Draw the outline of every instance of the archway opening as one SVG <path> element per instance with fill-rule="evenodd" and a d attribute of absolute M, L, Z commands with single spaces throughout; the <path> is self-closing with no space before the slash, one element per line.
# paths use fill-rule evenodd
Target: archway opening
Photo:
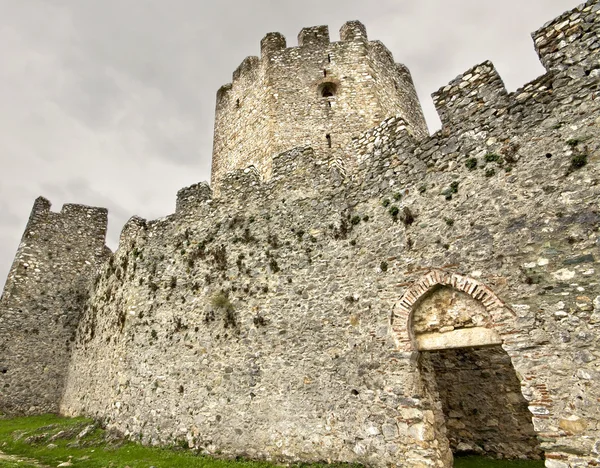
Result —
<path fill-rule="evenodd" d="M 538 460 L 544 458 L 536 435 L 527 403 L 521 391 L 521 384 L 509 356 L 501 346 L 502 341 L 493 326 L 492 319 L 485 306 L 471 295 L 447 285 L 439 285 L 432 288 L 414 303 L 410 323 L 414 346 L 419 350 L 419 369 L 424 387 L 424 392 L 434 414 L 434 430 L 440 455 L 447 467 L 452 466 L 453 458 L 468 455 L 477 455 L 489 458 L 503 459 Z"/>
<path fill-rule="evenodd" d="M 488 347 L 460 348 L 422 352 L 420 358 L 420 368 L 435 407 L 436 425 L 441 426 L 436 432 L 445 433 L 448 443 L 448 448 L 454 457 L 474 455 L 498 459 L 540 460 L 543 456 L 535 432 L 526 401 L 521 392 L 521 385 L 508 355 L 499 344 Z"/>

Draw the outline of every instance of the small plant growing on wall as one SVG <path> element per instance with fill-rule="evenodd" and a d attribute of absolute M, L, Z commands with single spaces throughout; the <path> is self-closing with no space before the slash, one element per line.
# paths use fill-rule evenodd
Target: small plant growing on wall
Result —
<path fill-rule="evenodd" d="M 227 293 L 222 291 L 212 296 L 211 300 L 211 304 L 213 308 L 219 310 L 224 313 L 224 324 L 225 328 L 235 327 L 237 323 L 236 316 L 233 305 L 230 300 Z"/>
<path fill-rule="evenodd" d="M 276 234 L 269 234 L 267 238 L 267 241 L 271 248 L 276 249 L 277 249 L 281 246 L 280 245 L 278 238 Z"/>
<path fill-rule="evenodd" d="M 500 162 L 501 158 L 501 156 L 495 153 L 487 153 L 484 158 L 486 162 Z"/>
<path fill-rule="evenodd" d="M 280 269 L 276 260 L 274 259 L 276 258 L 271 257 L 269 261 L 269 267 L 273 273 L 277 273 L 281 270 Z"/>
<path fill-rule="evenodd" d="M 478 162 L 476 158 L 468 158 L 465 162 L 465 166 L 466 166 L 468 170 L 472 171 L 476 169 L 478 165 Z"/>
<path fill-rule="evenodd" d="M 223 271 L 227 270 L 227 260 L 226 249 L 225 245 L 221 245 L 215 248 L 211 253 L 213 258 L 213 261 L 217 269 Z"/>
<path fill-rule="evenodd" d="M 459 186 L 459 182 L 457 181 L 453 181 L 448 188 L 444 190 L 441 194 L 444 195 L 446 200 L 452 200 L 453 194 L 459 193 L 458 192 Z"/>
<path fill-rule="evenodd" d="M 347 238 L 348 234 L 351 229 L 351 226 L 349 226 L 347 221 L 345 217 L 341 215 L 340 223 L 339 227 L 335 228 L 334 229 L 333 235 L 334 239 L 339 240 L 343 240 Z"/>
<path fill-rule="evenodd" d="M 404 225 L 408 227 L 409 226 L 413 224 L 415 220 L 415 217 L 409 207 L 404 207 L 402 211 L 401 219 Z"/>
<path fill-rule="evenodd" d="M 570 171 L 579 169 L 587 165 L 588 161 L 587 158 L 587 154 L 583 153 L 582 153 L 572 156 L 571 160 L 571 164 L 570 168 L 572 170 Z"/>
<path fill-rule="evenodd" d="M 397 220 L 400 210 L 397 206 L 393 205 L 389 208 L 388 212 L 392 217 L 395 223 Z"/>
<path fill-rule="evenodd" d="M 263 327 L 267 325 L 267 320 L 259 313 L 258 313 L 254 316 L 253 321 L 253 322 L 256 328 L 258 328 Z"/>

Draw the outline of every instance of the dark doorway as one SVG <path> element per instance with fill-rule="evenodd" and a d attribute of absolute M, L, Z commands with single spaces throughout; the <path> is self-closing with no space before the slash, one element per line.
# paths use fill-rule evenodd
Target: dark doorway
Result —
<path fill-rule="evenodd" d="M 521 392 L 521 385 L 507 353 L 499 345 L 479 348 L 461 348 L 421 352 L 420 362 L 425 384 L 436 409 L 436 434 L 446 434 L 450 450 L 454 456 L 461 456 L 475 454 L 492 458 L 537 460 L 544 457 L 536 437 L 527 402 Z"/>

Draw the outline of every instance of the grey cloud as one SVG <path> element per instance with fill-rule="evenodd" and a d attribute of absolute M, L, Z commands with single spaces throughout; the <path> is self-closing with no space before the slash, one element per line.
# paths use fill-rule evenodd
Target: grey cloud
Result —
<path fill-rule="evenodd" d="M 510 90 L 514 89 L 543 72 L 528 34 L 578 2 L 570 0 L 506 0 L 502 3 L 467 0 L 380 0 L 375 3 L 362 0 L 303 1 L 273 0 L 214 2 L 191 0 L 97 1 L 85 0 L 0 0 L 0 55 L 4 58 L 0 79 L 0 111 L 2 171 L 0 181 L 0 284 L 4 281 L 36 195 L 47 195 L 56 207 L 67 201 L 109 207 L 109 243 L 114 247 L 123 224 L 133 213 L 149 218 L 167 215 L 174 210 L 176 190 L 209 177 L 216 89 L 231 80 L 231 73 L 247 55 L 258 55 L 260 39 L 269 31 L 283 32 L 290 46 L 296 45 L 296 36 L 302 27 L 328 23 L 332 39 L 337 40 L 339 27 L 347 20 L 360 19 L 367 27 L 371 39 L 379 39 L 411 70 L 431 131 L 440 125 L 429 95 L 474 64 L 492 58 Z"/>
<path fill-rule="evenodd" d="M 20 227 L 21 223 L 21 216 L 15 213 L 6 202 L 0 202 L 0 223 L 4 228 L 9 227 Z"/>

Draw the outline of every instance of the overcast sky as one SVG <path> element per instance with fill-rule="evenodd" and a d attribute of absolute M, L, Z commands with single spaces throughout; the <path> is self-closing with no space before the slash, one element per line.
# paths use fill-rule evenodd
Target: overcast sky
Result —
<path fill-rule="evenodd" d="M 269 31 L 281 31 L 294 46 L 300 28 L 328 23 L 332 40 L 337 40 L 339 27 L 347 20 L 359 19 L 366 25 L 369 38 L 383 41 L 399 61 L 410 67 L 431 132 L 440 126 L 429 95 L 472 66 L 487 59 L 494 61 L 510 92 L 543 73 L 529 34 L 578 2 L 571 0 L 333 0 L 235 0 L 223 1 L 187 0 L 0 0 L 0 289 L 5 280 L 35 198 L 43 194 L 58 212 L 63 203 L 79 203 L 109 208 L 108 244 L 114 251 L 122 225 L 134 214 L 150 219 L 173 213 L 177 189 L 209 178 L 216 89 L 231 80 L 231 73 L 247 55 L 258 55 L 260 39 Z"/>

